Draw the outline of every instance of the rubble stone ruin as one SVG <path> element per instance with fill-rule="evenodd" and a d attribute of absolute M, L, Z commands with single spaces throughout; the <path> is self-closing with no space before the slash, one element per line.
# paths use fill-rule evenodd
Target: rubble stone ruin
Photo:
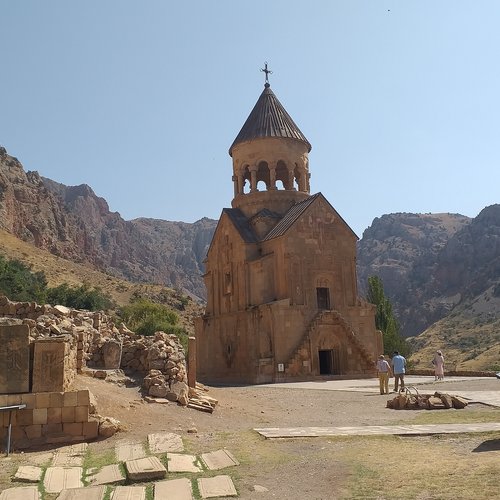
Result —
<path fill-rule="evenodd" d="M 188 387 L 187 365 L 183 348 L 177 336 L 159 332 L 150 337 L 136 335 L 123 325 L 117 328 L 106 314 L 80 311 L 61 306 L 39 305 L 35 303 L 14 302 L 0 295 L 0 407 L 21 406 L 17 409 L 0 412 L 0 440 L 6 441 L 10 423 L 12 444 L 19 449 L 39 444 L 84 441 L 95 438 L 99 435 L 106 437 L 116 432 L 119 424 L 111 418 L 98 415 L 93 396 L 88 390 L 73 390 L 72 386 L 77 374 L 105 378 L 111 373 L 122 370 L 143 381 L 145 394 L 152 402 L 162 397 L 165 401 L 190 406 L 211 412 L 218 401 L 207 397 L 194 387 Z"/>

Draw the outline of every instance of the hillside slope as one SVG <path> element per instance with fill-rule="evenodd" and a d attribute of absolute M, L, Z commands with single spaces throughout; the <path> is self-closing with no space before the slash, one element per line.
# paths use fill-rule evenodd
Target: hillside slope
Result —
<path fill-rule="evenodd" d="M 198 297 L 204 297 L 205 291 L 202 279 L 204 256 L 212 237 L 216 222 L 209 219 L 203 219 L 193 224 L 146 219 L 126 221 L 116 212 L 110 212 L 107 202 L 96 195 L 88 185 L 66 186 L 41 176 L 36 172 L 25 172 L 20 162 L 8 154 L 4 148 L 0 148 L 0 228 L 37 247 L 74 262 L 85 262 L 104 272 L 135 281 L 157 283 L 186 290 Z"/>

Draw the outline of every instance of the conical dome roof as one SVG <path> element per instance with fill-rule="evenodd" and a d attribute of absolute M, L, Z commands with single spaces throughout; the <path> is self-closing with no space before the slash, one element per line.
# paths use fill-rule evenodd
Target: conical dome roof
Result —
<path fill-rule="evenodd" d="M 269 83 L 265 83 L 265 87 L 258 100 L 239 133 L 229 149 L 230 156 L 235 145 L 244 142 L 259 138 L 273 137 L 282 138 L 289 138 L 301 141 L 307 144 L 309 152 L 311 149 L 311 145 L 297 126 L 275 95 L 271 89 Z"/>

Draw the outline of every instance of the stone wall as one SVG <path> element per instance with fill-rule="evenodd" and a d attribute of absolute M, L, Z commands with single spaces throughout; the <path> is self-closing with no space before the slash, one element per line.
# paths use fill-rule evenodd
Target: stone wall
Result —
<path fill-rule="evenodd" d="M 26 409 L 12 411 L 11 418 L 12 429 L 11 442 L 17 448 L 25 448 L 38 445 L 56 443 L 84 441 L 97 438 L 99 429 L 99 421 L 90 415 L 91 402 L 89 390 L 81 390 L 77 391 L 57 392 L 40 392 L 42 393 L 0 395 L 0 407 L 15 405 L 26 404 Z M 2 411 L 0 415 L 0 438 L 4 442 L 7 435 L 9 422 L 9 411 Z"/>

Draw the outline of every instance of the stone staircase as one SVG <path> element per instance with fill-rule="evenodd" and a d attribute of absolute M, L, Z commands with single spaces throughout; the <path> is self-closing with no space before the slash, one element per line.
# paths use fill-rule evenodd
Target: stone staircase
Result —
<path fill-rule="evenodd" d="M 284 374 L 293 376 L 302 375 L 308 375 L 309 373 L 301 373 L 293 369 L 294 366 L 302 366 L 301 362 L 303 358 L 303 353 L 309 353 L 310 339 L 312 333 L 322 324 L 327 324 L 332 325 L 336 323 L 340 324 L 348 336 L 348 343 L 352 345 L 361 355 L 362 359 L 370 366 L 373 364 L 372 356 L 364 346 L 358 339 L 351 326 L 339 312 L 335 310 L 319 310 L 311 320 L 299 344 L 290 357 L 285 365 Z"/>

